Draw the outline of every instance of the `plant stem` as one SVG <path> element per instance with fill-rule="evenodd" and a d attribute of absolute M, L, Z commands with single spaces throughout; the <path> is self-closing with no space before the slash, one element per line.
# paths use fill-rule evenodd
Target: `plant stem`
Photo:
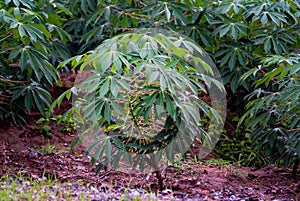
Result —
<path fill-rule="evenodd" d="M 300 158 L 297 158 L 294 163 L 292 173 L 293 176 L 296 176 L 298 167 L 300 162 Z"/>
<path fill-rule="evenodd" d="M 161 174 L 161 172 L 162 171 L 159 170 L 155 171 L 155 173 L 158 181 L 159 187 L 160 185 L 160 190 L 165 190 L 166 188 L 164 181 L 164 179 Z"/>
<path fill-rule="evenodd" d="M 155 159 L 155 155 L 154 154 L 150 154 L 150 156 L 152 163 L 153 167 L 156 171 L 155 170 L 155 174 L 157 178 L 160 189 L 161 190 L 165 190 L 166 188 L 164 181 L 164 177 L 163 179 L 161 172 L 158 167 L 158 165 Z"/>

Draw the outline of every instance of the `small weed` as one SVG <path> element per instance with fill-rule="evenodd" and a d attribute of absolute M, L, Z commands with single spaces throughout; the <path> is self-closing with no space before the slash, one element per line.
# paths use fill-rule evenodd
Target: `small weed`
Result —
<path fill-rule="evenodd" d="M 59 117 L 62 119 L 63 119 L 62 122 L 62 127 L 60 129 L 61 132 L 71 133 L 75 131 L 79 128 L 79 126 L 76 120 L 72 118 L 68 119 L 62 117 L 64 116 Z"/>
<path fill-rule="evenodd" d="M 237 177 L 235 178 L 240 178 L 245 181 L 247 180 L 245 176 L 244 172 L 240 171 L 237 169 L 236 168 L 234 165 L 226 165 L 225 167 L 230 176 Z"/>
<path fill-rule="evenodd" d="M 47 143 L 47 145 L 38 147 L 39 148 L 30 148 L 28 149 L 32 152 L 36 152 L 43 155 L 46 154 L 59 154 L 64 152 L 64 150 L 58 150 L 55 146 L 50 144 L 51 143 Z"/>
<path fill-rule="evenodd" d="M 36 121 L 36 125 L 37 124 L 33 129 L 37 130 L 46 138 L 50 139 L 52 138 L 51 127 L 50 125 L 52 121 L 56 123 L 56 125 L 61 125 L 60 131 L 63 132 L 70 134 L 71 133 L 75 131 L 76 131 L 77 128 L 79 128 L 79 121 L 71 115 L 61 115 L 51 116 L 51 114 L 50 113 L 46 113 L 46 116 L 41 118 Z"/>
<path fill-rule="evenodd" d="M 33 127 L 33 129 L 38 130 L 45 138 L 52 139 L 51 127 L 49 125 L 51 122 L 50 114 L 48 113 L 47 112 L 45 117 L 43 117 L 39 118 L 36 122 L 37 125 Z"/>
<path fill-rule="evenodd" d="M 174 177 L 180 177 L 182 176 L 182 172 L 185 167 L 185 161 L 184 161 L 182 156 L 180 154 L 176 154 L 174 157 L 174 165 L 173 163 L 174 167 L 178 170 L 174 173 Z"/>
<path fill-rule="evenodd" d="M 35 126 L 33 128 L 34 130 L 38 130 L 40 133 L 41 134 L 46 138 L 48 139 L 52 139 L 52 133 L 50 132 L 51 128 L 50 126 L 46 124 L 47 125 L 43 125 Z"/>
<path fill-rule="evenodd" d="M 62 153 L 65 151 L 61 150 L 56 149 L 56 148 L 55 146 L 48 143 L 47 145 L 43 146 L 40 147 L 38 151 L 43 154 L 49 154 L 58 153 Z"/>
<path fill-rule="evenodd" d="M 194 164 L 196 168 L 201 168 L 205 167 L 205 166 L 201 160 L 196 156 L 193 157 L 189 156 L 188 157 L 191 161 L 192 163 L 193 161 L 193 166 Z"/>
<path fill-rule="evenodd" d="M 71 187 L 66 187 L 65 185 L 58 182 L 55 177 L 51 179 L 39 180 L 32 178 L 25 178 L 21 171 L 15 176 L 11 175 L 5 175 L 0 178 L 0 187 L 1 185 L 0 194 L 0 200 L 7 200 L 11 201 L 24 200 L 30 201 L 31 200 L 38 200 L 42 201 L 55 200 L 70 200 L 68 201 L 77 200 L 90 200 L 90 196 L 87 196 L 85 192 L 80 192 L 80 194 L 75 198 L 71 191 Z"/>
<path fill-rule="evenodd" d="M 79 191 L 78 194 L 73 192 L 71 184 L 65 184 L 59 183 L 55 176 L 52 178 L 46 178 L 43 174 L 42 179 L 30 178 L 32 177 L 26 178 L 23 174 L 21 170 L 17 175 L 5 175 L 0 178 L 0 200 L 10 201 L 27 200 L 27 201 L 34 200 L 44 201 L 55 200 L 64 200 L 68 201 L 77 200 L 84 201 L 93 200 L 93 194 L 89 195 L 84 191 Z M 137 194 L 133 194 L 129 187 L 125 188 L 123 196 L 119 197 L 119 200 L 123 200 L 125 201 L 129 200 L 136 201 L 144 200 L 151 201 L 155 201 L 159 199 L 154 198 L 156 193 L 147 191 Z M 76 183 L 80 186 L 84 186 L 88 190 L 91 186 L 91 184 L 84 185 L 79 181 Z M 110 188 L 113 189 L 113 184 L 111 184 Z"/>
<path fill-rule="evenodd" d="M 210 159 L 205 161 L 205 164 L 209 165 L 213 165 L 219 167 L 223 167 L 230 164 L 230 162 L 226 160 L 219 158 L 212 158 Z"/>

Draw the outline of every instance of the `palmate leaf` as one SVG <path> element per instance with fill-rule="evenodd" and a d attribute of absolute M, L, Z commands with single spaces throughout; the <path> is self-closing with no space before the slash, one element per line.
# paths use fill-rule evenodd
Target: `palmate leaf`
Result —
<path fill-rule="evenodd" d="M 30 50 L 25 52 L 26 54 L 26 56 L 32 65 L 31 66 L 39 82 L 43 76 L 44 76 L 49 83 L 50 84 L 52 85 L 55 80 L 56 82 L 57 78 L 57 73 L 55 68 L 46 60 L 46 56 L 39 52 L 34 50 L 32 51 L 31 52 Z"/>
<path fill-rule="evenodd" d="M 51 44 L 49 48 L 51 48 L 52 64 L 56 64 L 54 63 L 56 62 L 60 59 L 66 60 L 67 59 L 71 57 L 71 53 L 70 52 L 66 47 L 67 46 L 62 45 L 61 43 L 55 42 Z"/>
<path fill-rule="evenodd" d="M 247 34 L 247 30 L 248 26 L 246 24 L 237 22 L 229 22 L 226 24 L 224 24 L 218 27 L 213 33 L 213 34 L 215 37 L 218 33 L 220 38 L 221 37 L 222 37 L 229 33 L 230 33 L 232 38 L 234 39 L 238 39 L 239 38 L 239 34 L 245 35 Z"/>
<path fill-rule="evenodd" d="M 20 49 L 16 49 L 18 50 L 13 53 L 12 52 L 11 58 L 15 58 L 18 54 L 21 54 L 20 61 L 20 66 L 22 71 L 24 71 L 28 69 L 28 68 L 32 68 L 36 77 L 36 78 L 39 82 L 43 77 L 47 80 L 49 84 L 53 84 L 53 82 L 57 80 L 58 76 L 58 75 L 55 68 L 47 61 L 47 56 L 43 54 L 45 53 L 40 52 L 35 49 L 31 47 L 27 46 L 27 47 Z M 29 61 L 31 65 L 29 65 L 28 61 Z"/>
<path fill-rule="evenodd" d="M 49 29 L 52 31 L 48 31 L 52 34 L 58 38 L 59 38 L 59 40 L 63 42 L 72 41 L 72 39 L 69 33 L 68 33 L 63 29 L 60 27 L 56 25 L 50 24 L 48 24 L 48 29 Z M 53 30 L 51 30 L 52 28 Z"/>
<path fill-rule="evenodd" d="M 87 119 L 91 119 L 95 124 L 98 120 L 101 116 L 102 116 L 103 112 L 102 113 L 105 102 L 103 100 L 99 99 L 96 98 L 94 101 L 86 105 L 86 107 L 84 109 L 84 118 Z"/>
<path fill-rule="evenodd" d="M 281 22 L 287 23 L 286 18 L 285 20 L 286 16 L 285 15 L 272 11 L 267 11 L 263 13 L 262 16 L 258 16 L 252 19 L 254 20 L 254 21 L 260 17 L 261 17 L 261 21 L 263 25 L 265 25 L 270 21 L 267 19 L 271 19 L 271 21 L 277 25 L 279 27 Z"/>
<path fill-rule="evenodd" d="M 50 36 L 49 32 L 41 25 L 27 24 L 20 25 L 18 26 L 22 26 L 24 32 L 25 30 L 30 40 L 32 40 L 32 42 L 37 42 L 37 40 L 41 41 L 45 41 L 45 36 Z"/>
<path fill-rule="evenodd" d="M 220 51 L 216 52 L 215 56 L 218 57 L 222 57 L 221 61 L 221 65 L 223 66 L 227 64 L 230 68 L 231 69 L 233 70 L 236 66 L 235 64 L 238 62 L 240 66 L 245 66 L 248 60 L 253 60 L 254 58 L 251 53 L 247 50 L 248 48 L 248 44 L 242 45 L 244 44 L 238 43 L 234 44 L 236 45 L 230 45 L 224 44 L 220 45 L 223 47 Z"/>
<path fill-rule="evenodd" d="M 24 97 L 24 104 L 27 111 L 30 112 L 35 105 L 37 108 L 41 113 L 41 114 L 45 115 L 45 109 L 49 107 L 50 107 L 51 101 L 51 96 L 48 91 L 47 91 L 40 87 L 38 83 L 34 82 L 33 81 L 30 85 L 26 86 L 19 86 L 15 88 L 16 90 L 14 91 L 12 101 L 19 99 L 23 97 Z"/>
<path fill-rule="evenodd" d="M 275 11 L 276 8 L 278 8 L 277 2 L 275 3 L 269 1 L 265 3 L 262 1 L 258 1 L 256 2 L 250 2 L 247 4 L 246 5 L 247 8 L 244 13 L 247 18 L 251 16 L 252 16 L 252 21 L 261 20 L 262 24 L 266 24 L 269 20 L 269 17 L 273 23 L 274 22 L 278 27 L 281 21 L 286 23 L 286 16 L 284 13 L 284 11 L 279 10 Z M 282 13 L 279 12 L 281 11 Z"/>
<path fill-rule="evenodd" d="M 235 12 L 233 13 L 237 14 L 241 11 L 245 10 L 246 9 L 245 6 L 242 1 L 232 1 L 228 0 L 230 1 L 222 1 L 220 5 L 217 9 L 217 13 L 226 14 L 226 13 L 230 13 Z"/>
<path fill-rule="evenodd" d="M 210 30 L 209 30 L 204 26 L 198 25 L 195 25 L 187 27 L 186 26 L 187 36 L 191 37 L 194 41 L 195 41 L 200 38 L 204 46 L 211 47 L 212 45 L 212 40 L 210 36 L 207 34 L 210 34 Z"/>

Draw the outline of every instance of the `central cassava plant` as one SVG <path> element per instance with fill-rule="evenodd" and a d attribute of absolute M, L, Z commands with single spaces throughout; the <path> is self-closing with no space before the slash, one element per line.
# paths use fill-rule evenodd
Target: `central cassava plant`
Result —
<path fill-rule="evenodd" d="M 54 104 L 58 104 L 65 95 L 69 96 L 72 91 L 77 93 L 77 98 L 74 102 L 73 112 L 77 111 L 85 122 L 85 126 L 80 130 L 80 135 L 72 146 L 83 139 L 88 134 L 93 140 L 86 153 L 93 155 L 92 163 L 98 162 L 98 172 L 101 168 L 110 166 L 115 169 L 123 168 L 143 171 L 148 168 L 156 171 L 159 181 L 161 181 L 159 172 L 162 162 L 169 164 L 174 163 L 174 154 L 184 154 L 191 146 L 194 138 L 198 138 L 204 143 L 212 144 L 211 140 L 215 140 L 213 132 L 204 132 L 201 120 L 203 115 L 215 122 L 219 123 L 223 121 L 217 110 L 200 99 L 200 95 L 206 96 L 212 87 L 221 93 L 225 92 L 223 86 L 214 76 L 213 68 L 205 61 L 205 52 L 191 41 L 179 36 L 164 34 L 157 30 L 152 30 L 139 33 L 132 33 L 119 35 L 111 39 L 106 40 L 94 50 L 82 55 L 77 56 L 62 63 L 61 66 L 71 63 L 74 67 L 79 66 L 81 71 L 88 70 L 89 76 L 82 82 L 62 95 Z"/>

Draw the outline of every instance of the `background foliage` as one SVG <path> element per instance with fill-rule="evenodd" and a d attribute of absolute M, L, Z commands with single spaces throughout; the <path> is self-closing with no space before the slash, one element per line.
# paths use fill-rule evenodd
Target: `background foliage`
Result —
<path fill-rule="evenodd" d="M 60 14 L 65 12 L 64 6 L 54 2 L 34 1 L 1 1 L 0 4 L 1 43 L 0 66 L 1 70 L 0 79 L 0 118 L 11 118 L 16 123 L 26 123 L 21 114 L 25 111 L 30 112 L 34 106 L 44 115 L 46 109 L 51 103 L 51 96 L 49 92 L 50 87 L 58 80 L 58 72 L 55 66 L 62 61 L 70 57 L 70 53 L 66 45 L 71 39 L 70 35 L 62 28 L 62 21 Z"/>

